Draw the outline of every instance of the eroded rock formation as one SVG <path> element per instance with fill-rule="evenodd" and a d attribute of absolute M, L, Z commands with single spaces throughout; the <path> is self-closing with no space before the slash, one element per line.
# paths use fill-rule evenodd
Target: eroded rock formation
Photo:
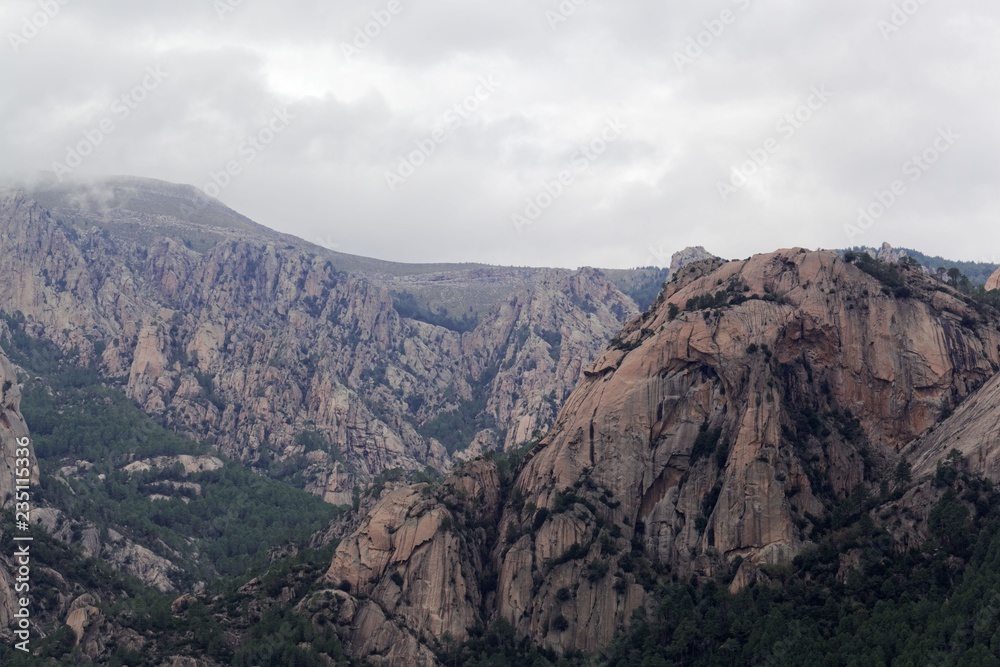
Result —
<path fill-rule="evenodd" d="M 998 268 L 996 272 L 993 273 L 986 283 L 985 288 L 988 291 L 996 290 L 1000 290 L 1000 268 Z"/>
<path fill-rule="evenodd" d="M 378 623 L 351 621 L 352 644 L 358 655 L 370 654 L 398 620 L 412 648 L 386 664 L 398 664 L 435 645 L 429 638 L 444 630 L 461 639 L 472 625 L 502 617 L 521 635 L 559 650 L 594 650 L 607 643 L 645 601 L 658 574 L 707 575 L 735 571 L 734 587 L 751 581 L 759 565 L 787 563 L 808 544 L 812 525 L 857 488 L 875 488 L 892 473 L 901 449 L 931 430 L 954 405 L 968 399 L 949 422 L 959 430 L 963 414 L 980 425 L 977 408 L 997 404 L 988 384 L 1000 368 L 1000 329 L 994 315 L 982 315 L 961 295 L 909 266 L 885 266 L 881 280 L 842 260 L 836 253 L 788 249 L 742 261 L 702 260 L 678 272 L 651 311 L 630 321 L 571 394 L 552 429 L 527 458 L 505 503 L 488 565 L 480 565 L 451 527 L 441 528 L 445 509 L 418 487 L 396 489 L 372 510 L 362 527 L 339 548 L 328 577 L 372 596 L 346 616 L 371 603 Z M 443 587 L 414 588 L 403 606 L 393 575 L 404 581 L 441 581 Z M 414 554 L 433 550 L 443 559 L 433 575 Z M 470 583 L 479 568 L 496 591 L 484 595 Z M 933 436 L 952 441 L 941 425 Z M 413 608 L 442 611 L 425 615 L 410 613 Z M 940 458 L 939 446 L 927 460 Z"/>
<path fill-rule="evenodd" d="M 202 243 L 202 229 L 133 213 L 123 217 L 112 208 L 71 223 L 58 220 L 21 192 L 0 199 L 0 310 L 24 314 L 26 330 L 98 365 L 109 377 L 127 378 L 126 392 L 149 413 L 243 462 L 264 468 L 281 461 L 305 470 L 307 488 L 334 503 L 350 504 L 353 487 L 389 468 L 446 470 L 451 456 L 442 443 L 421 433 L 421 425 L 450 412 L 480 405 L 492 424 L 469 436 L 478 451 L 518 444 L 541 434 L 551 424 L 562 401 L 581 376 L 583 367 L 637 309 L 599 270 L 509 272 L 516 277 L 482 314 L 478 327 L 466 334 L 399 316 L 386 278 L 339 272 L 326 250 L 247 225 L 212 228 L 213 241 Z M 450 281 L 473 286 L 497 280 L 499 270 L 449 273 Z"/>
<path fill-rule="evenodd" d="M 678 274 L 652 312 L 631 322 L 569 398 L 557 423 L 518 478 L 517 488 L 528 502 L 549 512 L 543 522 L 507 508 L 502 531 L 522 530 L 529 520 L 537 528 L 501 555 L 498 612 L 526 636 L 558 647 L 592 649 L 608 641 L 642 599 L 632 591 L 637 578 L 620 564 L 631 543 L 639 544 L 642 554 L 682 574 L 713 573 L 741 557 L 745 565 L 788 562 L 807 542 L 808 515 L 819 516 L 854 487 L 876 477 L 906 444 L 938 422 L 947 405 L 979 388 L 1000 368 L 1000 337 L 995 322 L 985 321 L 956 293 L 943 289 L 915 269 L 905 269 L 909 290 L 894 291 L 832 253 L 791 249 L 736 262 L 702 262 Z M 577 581 L 575 596 L 560 603 L 557 591 Z M 558 612 L 566 619 L 565 630 L 553 633 L 551 619 Z"/>
<path fill-rule="evenodd" d="M 347 645 L 354 654 L 379 664 L 433 664 L 431 648 L 440 648 L 443 636 L 462 642 L 472 627 L 485 625 L 484 608 L 492 587 L 483 585 L 490 568 L 488 546 L 495 540 L 501 500 L 499 472 L 493 463 L 480 459 L 467 464 L 437 488 L 425 484 L 400 488 L 385 494 L 355 533 L 340 545 L 325 579 L 336 589 L 318 593 L 319 600 L 335 601 L 339 622 L 348 628 Z"/>

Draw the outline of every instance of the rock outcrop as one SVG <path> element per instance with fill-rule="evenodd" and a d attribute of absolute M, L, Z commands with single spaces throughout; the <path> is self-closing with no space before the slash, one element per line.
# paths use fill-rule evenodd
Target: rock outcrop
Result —
<path fill-rule="evenodd" d="M 736 589 L 756 579 L 762 564 L 786 564 L 810 542 L 811 527 L 857 489 L 874 488 L 894 470 L 900 451 L 921 436 L 952 441 L 945 425 L 959 429 L 966 410 L 979 429 L 969 438 L 970 447 L 990 424 L 974 411 L 998 404 L 994 379 L 1000 366 L 1000 329 L 996 315 L 978 313 L 963 296 L 908 265 L 877 265 L 880 279 L 841 259 L 836 253 L 790 249 L 733 262 L 711 259 L 689 265 L 675 275 L 651 310 L 629 322 L 568 398 L 553 428 L 528 455 L 504 504 L 489 560 L 480 560 L 455 531 L 455 509 L 420 487 L 400 488 L 387 495 L 338 550 L 328 576 L 331 583 L 371 597 L 362 602 L 343 591 L 328 591 L 351 628 L 349 645 L 357 656 L 375 655 L 395 637 L 409 646 L 384 664 L 408 664 L 444 630 L 460 640 L 470 627 L 502 617 L 519 635 L 556 649 L 592 651 L 606 644 L 646 602 L 659 572 L 685 577 L 733 572 Z M 397 581 L 409 582 L 414 573 L 442 587 L 410 588 L 406 603 Z M 431 574 L 416 553 L 442 557 Z M 928 436 L 933 426 L 964 400 L 954 417 Z M 940 457 L 941 447 L 928 445 L 932 461 Z M 476 589 L 473 572 L 489 584 Z M 480 503 L 491 508 L 492 493 Z"/>
<path fill-rule="evenodd" d="M 870 253 L 874 258 L 885 263 L 896 264 L 909 255 L 905 250 L 896 249 L 887 242 L 883 242 L 882 246 Z"/>
<path fill-rule="evenodd" d="M 710 253 L 702 246 L 695 246 L 682 249 L 672 255 L 670 266 L 670 271 L 671 275 L 676 274 L 687 266 L 694 263 L 715 258 L 715 256 Z"/>
<path fill-rule="evenodd" d="M 933 475 L 938 463 L 946 459 L 953 450 L 957 450 L 972 473 L 986 477 L 996 483 L 1000 483 L 1000 375 L 997 375 L 956 409 L 953 415 L 938 426 L 931 432 L 916 441 L 904 451 L 905 458 L 909 461 L 915 478 Z"/>
<path fill-rule="evenodd" d="M 877 478 L 905 445 L 937 423 L 947 405 L 973 392 L 1000 369 L 1000 334 L 995 321 L 984 320 L 955 292 L 944 290 L 916 269 L 889 267 L 907 277 L 908 289 L 895 291 L 832 253 L 791 249 L 736 262 L 702 262 L 676 274 L 652 312 L 629 323 L 568 399 L 557 423 L 521 473 L 515 488 L 544 514 L 542 520 L 507 508 L 501 532 L 532 530 L 501 555 L 498 612 L 522 634 L 558 648 L 593 649 L 606 643 L 641 602 L 636 576 L 621 564 L 630 547 L 683 575 L 717 572 L 739 557 L 745 564 L 786 563 L 807 544 L 808 515 L 821 516 L 856 486 Z M 568 601 L 559 601 L 558 591 L 575 582 L 578 587 Z M 558 612 L 565 619 L 555 631 L 551 618 Z"/>
<path fill-rule="evenodd" d="M 492 590 L 484 590 L 484 576 L 489 567 L 487 546 L 495 539 L 501 499 L 499 474 L 495 464 L 481 459 L 465 465 L 438 488 L 427 485 L 400 488 L 385 495 L 354 534 L 339 546 L 325 579 L 337 588 L 318 595 L 336 601 L 339 622 L 348 628 L 347 645 L 354 655 L 377 664 L 395 665 L 434 664 L 432 649 L 440 648 L 444 636 L 463 642 L 470 628 L 485 625 L 483 611 L 485 598 Z"/>
<path fill-rule="evenodd" d="M 998 268 L 996 272 L 993 273 L 986 283 L 985 288 L 988 291 L 996 290 L 1000 290 L 1000 268 Z"/>

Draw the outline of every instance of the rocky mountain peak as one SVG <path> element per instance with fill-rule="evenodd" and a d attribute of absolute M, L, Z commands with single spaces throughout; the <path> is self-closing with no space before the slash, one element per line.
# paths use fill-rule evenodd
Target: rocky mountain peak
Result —
<path fill-rule="evenodd" d="M 670 269 L 672 275 L 690 264 L 708 259 L 716 258 L 702 246 L 694 246 L 685 248 L 673 254 L 671 260 Z"/>
<path fill-rule="evenodd" d="M 516 633 L 558 650 L 597 650 L 648 600 L 649 572 L 667 570 L 682 578 L 734 571 L 734 590 L 752 580 L 763 564 L 787 564 L 810 543 L 812 526 L 857 489 L 876 487 L 898 461 L 899 451 L 941 419 L 950 402 L 972 394 L 1000 370 L 1000 335 L 995 317 L 980 315 L 959 295 L 910 266 L 847 263 L 836 253 L 792 248 L 737 261 L 698 262 L 677 273 L 651 311 L 630 321 L 596 362 L 589 366 L 548 434 L 528 456 L 503 507 L 491 563 L 460 555 L 446 567 L 481 573 L 477 581 L 495 581 L 495 589 L 476 588 L 468 597 L 486 601 L 490 613 L 508 621 Z M 370 525 L 388 522 L 418 498 L 397 490 L 393 501 L 370 516 Z M 359 542 L 353 537 L 339 549 L 332 571 L 349 581 Z M 394 623 L 390 614 L 355 637 L 364 644 Z M 408 637 L 417 638 L 431 629 L 407 617 Z M 423 602 L 448 598 L 454 592 L 447 586 Z M 400 560 L 402 581 L 413 575 Z"/>

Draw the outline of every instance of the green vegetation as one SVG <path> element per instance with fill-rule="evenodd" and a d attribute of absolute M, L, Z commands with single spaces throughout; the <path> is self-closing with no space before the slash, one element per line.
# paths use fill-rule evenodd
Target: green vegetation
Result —
<path fill-rule="evenodd" d="M 101 381 L 93 369 L 74 366 L 75 355 L 64 355 L 50 343 L 32 338 L 24 330 L 24 318 L 4 316 L 11 335 L 2 342 L 7 353 L 37 376 L 24 385 L 21 411 L 30 427 L 42 477 L 35 500 L 56 506 L 68 516 L 76 532 L 90 522 L 106 535 L 110 527 L 144 546 L 158 550 L 186 570 L 179 584 L 221 576 L 238 576 L 265 563 L 269 548 L 300 542 L 327 524 L 339 511 L 313 495 L 259 475 L 219 455 L 210 448 L 164 429 L 125 397 L 121 390 Z M 179 465 L 128 474 L 122 468 L 133 461 L 180 454 L 217 456 L 225 461 L 222 469 L 185 475 Z M 87 463 L 68 475 L 59 472 L 63 466 L 75 466 L 80 460 Z M 180 561 L 159 545 L 163 545 L 181 555 Z M 151 501 L 151 495 L 163 495 L 170 499 Z"/>
<path fill-rule="evenodd" d="M 220 664 L 249 665 L 353 665 L 345 654 L 332 626 L 315 626 L 293 609 L 308 593 L 316 589 L 330 561 L 335 543 L 323 548 L 304 550 L 293 558 L 277 562 L 258 574 L 260 585 L 251 591 L 244 587 L 249 577 L 212 584 L 209 595 L 189 599 L 187 605 L 176 612 L 171 608 L 177 594 L 163 595 L 116 571 L 102 561 L 84 558 L 78 548 L 69 547 L 36 527 L 33 533 L 32 554 L 34 583 L 46 596 L 35 599 L 34 618 L 37 622 L 50 613 L 65 613 L 59 602 L 60 591 L 76 596 L 81 588 L 100 595 L 99 607 L 107 622 L 100 632 L 109 654 L 105 660 L 92 663 L 75 644 L 72 631 L 61 623 L 63 616 L 58 616 L 45 638 L 34 637 L 31 646 L 36 655 L 26 656 L 5 643 L 0 646 L 0 663 L 7 667 L 55 667 L 68 664 L 103 664 L 125 667 L 159 667 L 168 656 L 183 655 L 214 659 Z M 118 643 L 111 630 L 117 625 L 139 632 L 148 642 L 140 652 Z M 9 553 L 14 549 L 10 533 L 0 534 L 0 547 Z M 44 566 L 59 572 L 65 581 L 50 579 Z M 292 599 L 284 604 L 275 603 L 275 598 L 287 591 Z M 13 517 L 1 516 L 7 524 Z"/>
<path fill-rule="evenodd" d="M 856 254 L 850 251 L 844 257 L 845 261 L 852 263 L 858 268 L 879 280 L 885 287 L 891 290 L 898 290 L 897 296 L 904 296 L 902 291 L 906 289 L 905 296 L 909 296 L 903 275 L 897 266 L 877 260 L 867 253 Z"/>
<path fill-rule="evenodd" d="M 61 383 L 66 386 L 77 387 L 100 383 L 100 377 L 96 369 L 82 364 L 78 349 L 65 355 L 49 342 L 32 337 L 27 331 L 25 318 L 20 312 L 10 315 L 0 310 L 0 318 L 7 326 L 7 335 L 0 339 L 0 345 L 14 363 L 41 375 L 49 375 L 58 374 Z"/>
<path fill-rule="evenodd" d="M 721 431 L 717 429 L 708 430 L 708 424 L 703 424 L 700 428 L 691 452 L 690 458 L 692 466 L 700 459 L 711 455 L 715 453 L 721 437 Z"/>
<path fill-rule="evenodd" d="M 459 407 L 452 411 L 443 413 L 423 424 L 417 431 L 426 438 L 434 438 L 441 442 L 451 454 L 468 447 L 476 433 L 484 429 L 491 428 L 495 425 L 495 421 L 485 412 L 486 402 L 485 396 L 472 400 L 464 400 L 459 403 Z"/>
<path fill-rule="evenodd" d="M 649 266 L 634 270 L 632 279 L 627 281 L 621 280 L 616 280 L 617 287 L 635 302 L 640 311 L 647 311 L 662 291 L 669 274 L 669 269 Z"/>
<path fill-rule="evenodd" d="M 534 326 L 534 334 L 545 342 L 549 347 L 549 352 L 550 356 L 554 362 L 558 362 L 561 355 L 561 347 L 563 338 L 561 332 L 557 331 L 549 331 L 543 329 L 537 325 Z"/>
<path fill-rule="evenodd" d="M 209 448 L 181 437 L 157 425 L 118 390 L 97 385 L 82 387 L 54 387 L 37 379 L 26 384 L 23 390 L 22 413 L 31 428 L 35 450 L 45 472 L 50 472 L 64 459 L 68 464 L 80 459 L 92 463 L 97 473 L 113 473 L 131 461 L 158 456 L 174 456 L 182 454 L 201 455 L 209 453 Z"/>
<path fill-rule="evenodd" d="M 486 411 L 488 390 L 498 370 L 494 367 L 485 371 L 479 381 L 472 383 L 472 398 L 457 401 L 458 407 L 449 411 L 440 413 L 417 428 L 417 431 L 426 438 L 435 438 L 444 445 L 448 452 L 453 454 L 464 449 L 470 445 L 475 435 L 481 430 L 496 428 L 495 417 Z M 527 337 L 528 329 L 519 330 Z"/>
<path fill-rule="evenodd" d="M 332 623 L 317 629 L 306 617 L 283 605 L 268 611 L 261 620 L 250 629 L 244 644 L 236 653 L 231 663 L 235 667 L 286 667 L 291 665 L 305 667 L 325 667 L 329 664 L 324 656 L 337 660 L 341 664 L 349 664 L 349 660 L 340 643 Z"/>
<path fill-rule="evenodd" d="M 420 305 L 416 296 L 408 292 L 403 291 L 393 295 L 393 305 L 398 314 L 402 317 L 420 321 L 461 333 L 472 331 L 479 325 L 478 315 L 471 315 L 467 312 L 462 314 L 460 318 L 451 316 L 446 308 L 442 307 L 434 309 Z"/>
<path fill-rule="evenodd" d="M 224 411 L 226 406 L 224 399 L 216 392 L 213 376 L 209 373 L 205 373 L 195 370 L 194 374 L 202 390 L 202 395 L 220 411 Z"/>
<path fill-rule="evenodd" d="M 730 295 L 725 291 L 721 290 L 714 294 L 706 294 L 691 298 L 686 301 L 685 311 L 695 311 L 713 308 L 719 308 L 730 304 Z"/>
<path fill-rule="evenodd" d="M 986 291 L 983 285 L 976 285 L 958 269 L 954 267 L 940 274 L 939 279 L 955 288 L 969 299 L 968 303 L 982 315 L 986 314 L 990 311 L 1000 311 L 1000 290 Z M 966 326 L 972 322 L 963 321 Z"/>
<path fill-rule="evenodd" d="M 98 386 L 76 388 L 52 387 L 36 382 L 26 386 L 21 409 L 31 428 L 42 474 L 41 489 L 45 499 L 74 518 L 121 531 L 146 546 L 161 541 L 189 559 L 190 575 L 210 576 L 214 571 L 225 576 L 239 575 L 264 562 L 268 548 L 305 539 L 334 518 L 337 510 L 317 497 L 257 474 L 228 460 L 222 469 L 185 475 L 175 468 L 128 474 L 121 468 L 129 462 L 158 456 L 203 455 L 211 450 L 161 428 L 115 389 Z M 83 459 L 94 466 L 65 479 L 68 486 L 52 478 L 59 468 Z M 175 481 L 201 485 L 201 493 L 173 490 Z M 170 495 L 170 500 L 149 501 L 152 494 Z M 192 553 L 201 553 L 196 562 Z"/>
<path fill-rule="evenodd" d="M 61 619 L 60 594 L 73 597 L 83 590 L 99 594 L 102 614 L 114 625 L 136 630 L 151 642 L 141 653 L 110 642 L 107 665 L 154 666 L 172 654 L 211 657 L 223 664 L 304 665 L 349 664 L 332 627 L 317 628 L 293 610 L 295 603 L 317 584 L 330 561 L 334 544 L 320 550 L 304 550 L 295 558 L 268 565 L 272 548 L 300 545 L 337 515 L 338 510 L 312 495 L 267 478 L 226 460 L 208 447 L 173 433 L 155 423 L 110 383 L 101 380 L 93 368 L 78 366 L 79 354 L 63 354 L 51 344 L 28 335 L 22 316 L 2 316 L 10 333 L 1 342 L 6 352 L 35 376 L 24 384 L 21 408 L 31 430 L 42 476 L 33 500 L 61 509 L 74 538 L 89 524 L 96 526 L 107 541 L 111 528 L 170 559 L 181 570 L 170 576 L 183 589 L 202 579 L 214 594 L 194 599 L 181 614 L 170 609 L 178 594 L 163 595 L 100 560 L 85 557 L 79 544 L 65 544 L 35 526 L 32 548 L 33 582 L 41 594 L 33 600 L 34 619 L 40 624 L 55 613 L 46 638 L 33 641 L 38 656 L 29 657 L 0 645 L 0 663 L 13 666 L 32 665 L 89 664 Z M 180 454 L 217 456 L 224 461 L 222 469 L 185 475 L 180 464 L 128 474 L 121 468 L 133 461 Z M 265 610 L 248 632 L 241 634 L 255 605 Z M 259 595 L 240 589 L 255 574 L 259 575 Z M 11 533 L 0 531 L 0 550 L 12 553 Z M 317 445 L 316 434 L 307 430 L 299 438 L 306 449 Z M 284 606 L 273 599 L 291 589 L 295 598 Z M 198 377 L 207 395 L 214 394 L 210 377 Z M 238 648 L 231 648 L 232 637 L 239 637 Z M 169 498 L 152 502 L 153 493 Z"/>
<path fill-rule="evenodd" d="M 505 623 L 477 630 L 465 644 L 447 646 L 439 654 L 445 664 L 482 665 L 600 665 L 622 667 L 634 665 L 711 667 L 765 665 L 788 666 L 891 665 L 1000 666 L 1000 495 L 988 481 L 966 475 L 962 458 L 954 453 L 942 463 L 938 484 L 945 488 L 929 515 L 929 538 L 921 547 L 905 549 L 866 512 L 851 512 L 852 519 L 826 535 L 786 567 L 764 568 L 769 583 L 753 583 L 735 596 L 726 589 L 737 567 L 710 581 L 682 581 L 662 569 L 644 572 L 642 582 L 654 594 L 655 604 L 650 613 L 637 610 L 629 631 L 621 633 L 607 649 L 590 658 L 574 654 L 560 657 L 516 638 Z M 614 564 L 605 572 L 606 561 L 592 561 L 586 565 L 585 576 L 594 580 L 615 573 Z M 621 572 L 637 572 L 644 556 L 624 555 L 616 565 Z M 587 551 L 576 544 L 561 560 L 584 558 Z M 890 506 L 880 517 L 889 524 L 903 519 Z M 569 629 L 558 614 L 549 625 L 550 633 Z M 555 594 L 560 603 L 568 601 L 573 593 L 566 587 Z M 844 554 L 853 555 L 854 569 L 844 567 Z M 822 428 L 805 417 L 803 428 Z M 898 477 L 905 478 L 910 471 L 902 465 Z"/>
<path fill-rule="evenodd" d="M 733 281 L 725 288 L 712 293 L 711 292 L 689 298 L 685 303 L 684 312 L 692 312 L 724 308 L 728 306 L 737 306 L 749 300 L 761 300 L 774 303 L 784 304 L 788 301 L 782 296 L 769 292 L 762 295 L 756 294 L 751 294 L 749 285 L 741 281 Z M 670 304 L 668 311 L 668 316 L 672 321 L 681 311 L 674 304 Z"/>
<path fill-rule="evenodd" d="M 957 473 L 955 487 L 947 490 L 930 515 L 931 539 L 921 548 L 901 552 L 892 538 L 865 515 L 848 528 L 833 533 L 798 558 L 791 568 L 770 570 L 773 585 L 756 585 L 733 597 L 714 581 L 700 587 L 677 582 L 663 583 L 658 589 L 659 607 L 649 618 L 640 614 L 630 634 L 621 636 L 605 657 L 604 664 L 773 665 L 1000 665 L 1000 510 L 1000 498 L 989 483 Z M 858 568 L 841 577 L 841 554 L 851 551 L 861 555 Z M 978 508 L 974 520 L 968 505 Z"/>
<path fill-rule="evenodd" d="M 460 665 L 464 667 L 505 667 L 514 665 L 526 667 L 569 667 L 580 664 L 579 656 L 573 655 L 560 659 L 553 651 L 541 648 L 524 638 L 517 638 L 509 624 L 500 618 L 487 629 L 480 627 L 472 628 L 470 639 L 460 644 L 455 643 L 450 637 L 445 637 L 442 643 L 444 645 L 439 657 L 443 665 Z"/>
<path fill-rule="evenodd" d="M 908 256 L 912 258 L 921 265 L 927 267 L 933 273 L 940 269 L 946 269 L 955 268 L 970 279 L 973 285 L 982 286 L 997 269 L 998 265 L 990 263 L 947 260 L 937 256 L 929 256 L 914 250 L 904 249 Z"/>
<path fill-rule="evenodd" d="M 899 298 L 907 298 L 913 295 L 899 266 L 915 266 L 919 263 L 928 266 L 933 266 L 932 274 L 942 283 L 951 287 L 967 297 L 967 302 L 982 315 L 988 310 L 1000 310 L 1000 290 L 988 292 L 984 289 L 983 285 L 993 271 L 995 265 L 965 262 L 950 263 L 942 260 L 928 264 L 912 256 L 903 258 L 898 266 L 874 259 L 866 252 L 857 252 L 850 250 L 845 252 L 844 259 L 876 278 L 883 284 L 883 290 Z M 969 267 L 976 272 L 973 279 L 962 272 L 961 266 Z M 962 323 L 967 326 L 974 324 L 974 320 L 967 320 Z"/>

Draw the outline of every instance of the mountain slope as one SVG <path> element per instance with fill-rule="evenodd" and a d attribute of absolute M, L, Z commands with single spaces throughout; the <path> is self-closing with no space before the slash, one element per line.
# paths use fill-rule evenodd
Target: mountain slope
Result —
<path fill-rule="evenodd" d="M 900 460 L 899 451 L 946 416 L 951 406 L 972 395 L 1000 370 L 1000 317 L 914 267 L 889 265 L 863 258 L 854 266 L 833 253 L 790 249 L 735 262 L 712 260 L 693 264 L 676 274 L 652 309 L 628 323 L 569 397 L 555 424 L 501 495 L 507 495 L 489 561 L 454 548 L 445 566 L 469 573 L 461 578 L 473 602 L 447 630 L 459 641 L 469 637 L 469 628 L 501 619 L 519 636 L 558 651 L 593 651 L 607 645 L 665 577 L 728 578 L 735 591 L 762 577 L 767 566 L 788 564 L 817 540 L 892 491 L 884 484 Z M 386 596 L 403 594 L 414 608 L 429 608 L 456 595 L 453 581 L 438 588 L 405 586 L 420 579 L 419 549 L 388 558 L 391 567 L 365 565 L 397 552 L 405 517 L 439 516 L 419 529 L 421 548 L 434 549 L 442 539 L 467 539 L 480 507 L 489 511 L 490 502 L 437 500 L 418 489 L 400 490 L 373 510 L 359 530 L 341 544 L 327 577 L 332 585 L 347 581 L 380 603 L 380 620 L 351 625 L 349 644 L 362 656 L 378 650 L 371 640 L 396 622 Z M 414 616 L 400 624 L 411 646 L 444 650 L 429 639 L 442 629 Z M 923 494 L 921 501 L 929 512 L 940 493 Z M 343 605 L 360 605 L 342 591 Z"/>
<path fill-rule="evenodd" d="M 789 562 L 809 539 L 809 516 L 822 516 L 860 484 L 877 480 L 902 447 L 941 418 L 942 406 L 970 394 L 1000 369 L 1000 335 L 995 314 L 984 320 L 954 293 L 914 270 L 878 264 L 881 280 L 842 261 L 836 254 L 792 249 L 730 263 L 697 264 L 675 276 L 655 311 L 630 323 L 570 397 L 556 424 L 519 477 L 517 488 L 527 501 L 551 514 L 501 556 L 499 613 L 528 637 L 558 646 L 592 649 L 609 640 L 640 601 L 631 591 L 635 577 L 619 569 L 625 544 L 636 540 L 646 555 L 684 575 L 718 572 L 739 556 L 745 564 Z M 607 573 L 582 586 L 572 604 L 560 606 L 569 626 L 559 633 L 545 632 L 545 623 L 558 607 L 554 594 L 569 581 L 583 578 L 595 562 Z M 525 525 L 526 516 L 508 511 L 503 522 L 507 532 Z M 562 559 L 572 550 L 574 557 L 553 567 L 545 559 Z M 623 525 L 619 539 L 608 534 L 609 525 Z M 610 554 L 601 545 L 606 536 L 613 540 Z"/>
<path fill-rule="evenodd" d="M 336 504 L 351 504 L 353 487 L 387 469 L 445 469 L 453 451 L 475 443 L 475 451 L 516 444 L 544 431 L 590 359 L 637 308 L 600 271 L 535 270 L 479 318 L 479 326 L 464 334 L 400 316 L 384 283 L 341 271 L 323 254 L 294 244 L 263 240 L 254 226 L 198 251 L 159 230 L 147 240 L 95 227 L 85 229 L 59 220 L 23 194 L 13 194 L 0 201 L 0 310 L 24 315 L 26 333 L 47 338 L 84 363 L 95 361 L 106 377 L 121 379 L 130 398 L 174 428 L 214 444 L 223 452 L 247 464 L 290 477 Z M 469 422 L 448 446 L 436 439 L 434 425 L 444 418 Z M 109 209 L 123 225 L 132 225 L 135 203 L 124 209 Z"/>

